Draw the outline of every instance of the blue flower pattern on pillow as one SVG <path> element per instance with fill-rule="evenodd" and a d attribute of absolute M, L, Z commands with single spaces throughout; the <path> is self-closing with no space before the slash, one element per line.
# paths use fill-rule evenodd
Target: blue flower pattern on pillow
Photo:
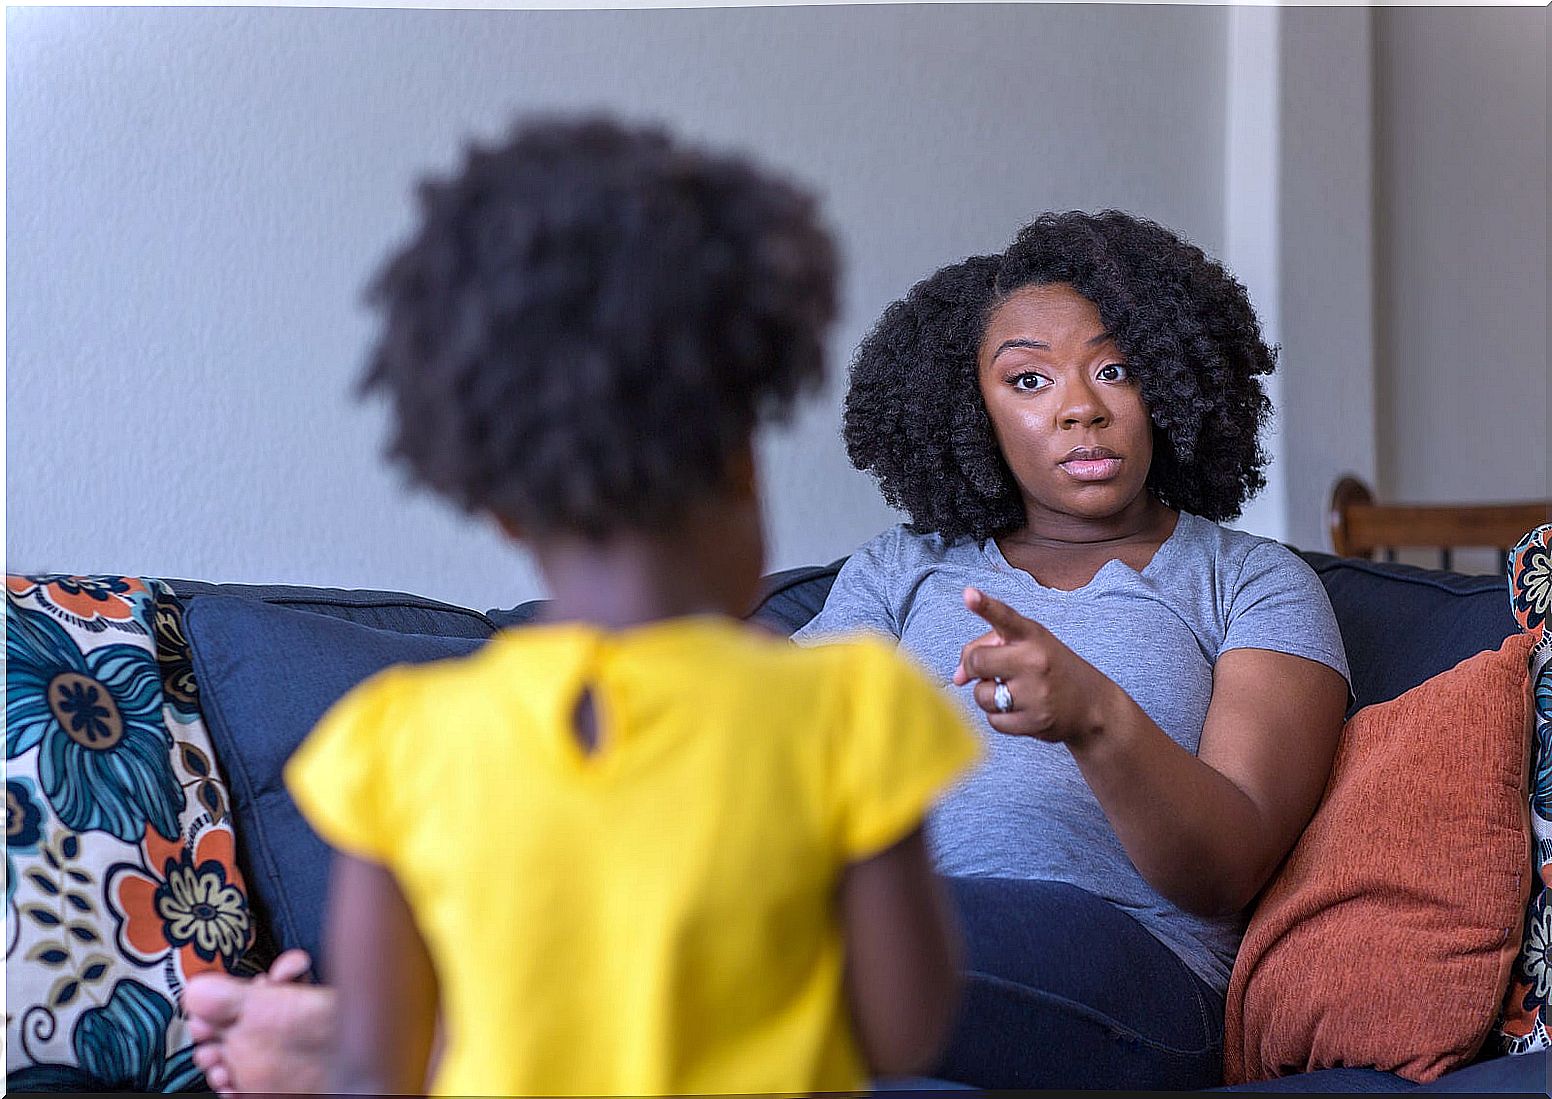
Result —
<path fill-rule="evenodd" d="M 40 746 L 39 776 L 45 796 L 62 823 L 76 831 L 103 830 L 126 842 L 138 842 L 148 820 L 163 836 L 176 837 L 184 796 L 170 763 L 172 741 L 163 722 L 161 673 L 153 654 L 134 644 L 110 644 L 83 653 L 62 627 L 44 615 L 14 606 L 7 618 L 6 756 L 9 760 Z"/>
<path fill-rule="evenodd" d="M 13 908 L 17 887 L 17 871 L 15 859 L 35 855 L 42 835 L 43 812 L 33 783 L 25 778 L 6 778 L 6 826 L 5 889 L 6 919 L 8 927 L 7 950 L 8 955 L 19 933 L 18 912 Z"/>
<path fill-rule="evenodd" d="M 171 1003 L 136 980 L 126 979 L 117 982 L 107 1004 L 82 1012 L 70 1034 L 75 1064 L 39 1062 L 7 1075 L 8 1088 L 19 1091 L 110 1091 L 159 1092 L 192 1090 L 203 1083 L 203 1076 L 192 1061 L 192 1046 L 183 1049 L 169 1059 L 166 1055 L 168 1031 L 175 1014 Z M 24 1022 L 23 1034 L 29 1033 Z"/>
<path fill-rule="evenodd" d="M 35 854 L 40 837 L 43 814 L 32 783 L 25 778 L 7 778 L 6 785 L 6 901 L 9 906 L 15 891 L 14 857 Z"/>

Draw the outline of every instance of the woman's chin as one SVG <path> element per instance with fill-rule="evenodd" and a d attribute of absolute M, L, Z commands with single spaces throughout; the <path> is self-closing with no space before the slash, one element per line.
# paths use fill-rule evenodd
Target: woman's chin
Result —
<path fill-rule="evenodd" d="M 1113 519 L 1131 510 L 1145 505 L 1147 501 L 1146 486 L 1127 485 L 1114 480 L 1068 484 L 1061 492 L 1032 498 L 1038 501 L 1040 510 L 1087 521 L 1100 521 Z"/>

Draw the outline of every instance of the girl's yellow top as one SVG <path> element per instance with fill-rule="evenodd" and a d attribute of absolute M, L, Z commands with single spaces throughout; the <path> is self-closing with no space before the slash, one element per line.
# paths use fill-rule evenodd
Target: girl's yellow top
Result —
<path fill-rule="evenodd" d="M 930 802 L 975 759 L 979 746 L 952 703 L 889 646 L 871 639 L 806 650 L 724 618 L 675 619 L 618 632 L 564 623 L 507 631 L 467 658 L 387 670 L 355 689 L 332 708 L 287 767 L 287 782 L 310 823 L 335 847 L 389 867 L 409 900 L 438 972 L 448 1043 L 433 1086 L 438 1093 L 466 1095 L 643 1095 L 853 1090 L 867 1083 L 848 1017 L 836 886 L 844 866 L 882 852 L 918 826 Z M 574 737 L 573 715 L 584 690 L 591 691 L 601 737 L 591 754 Z"/>

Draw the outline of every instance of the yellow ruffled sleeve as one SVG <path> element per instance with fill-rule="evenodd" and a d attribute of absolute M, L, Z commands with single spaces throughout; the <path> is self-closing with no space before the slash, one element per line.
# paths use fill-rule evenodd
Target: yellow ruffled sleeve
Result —
<path fill-rule="evenodd" d="M 330 847 L 374 862 L 387 863 L 393 847 L 393 828 L 396 816 L 387 801 L 395 787 L 390 757 L 396 740 L 396 714 L 402 721 L 404 682 L 398 669 L 390 669 L 363 682 L 340 699 L 327 711 L 284 768 L 285 784 L 307 822 Z"/>
<path fill-rule="evenodd" d="M 851 722 L 838 731 L 832 757 L 837 828 L 844 861 L 863 862 L 898 842 L 920 825 L 932 803 L 979 759 L 982 745 L 952 701 L 891 645 L 863 639 L 846 645 L 852 650 L 850 673 L 842 689 L 849 692 Z"/>

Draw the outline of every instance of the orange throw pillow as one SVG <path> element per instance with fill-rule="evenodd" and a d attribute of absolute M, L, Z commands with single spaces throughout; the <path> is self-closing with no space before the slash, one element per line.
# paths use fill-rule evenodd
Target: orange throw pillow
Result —
<path fill-rule="evenodd" d="M 1530 881 L 1527 776 L 1530 714 L 1526 683 L 1530 635 L 1516 634 L 1497 651 L 1479 654 L 1388 702 L 1362 708 L 1345 725 L 1324 800 L 1250 918 L 1226 995 L 1225 1080 L 1233 1084 L 1332 1067 L 1373 1067 L 1424 1083 L 1470 1061 L 1493 1027 L 1516 954 Z"/>

